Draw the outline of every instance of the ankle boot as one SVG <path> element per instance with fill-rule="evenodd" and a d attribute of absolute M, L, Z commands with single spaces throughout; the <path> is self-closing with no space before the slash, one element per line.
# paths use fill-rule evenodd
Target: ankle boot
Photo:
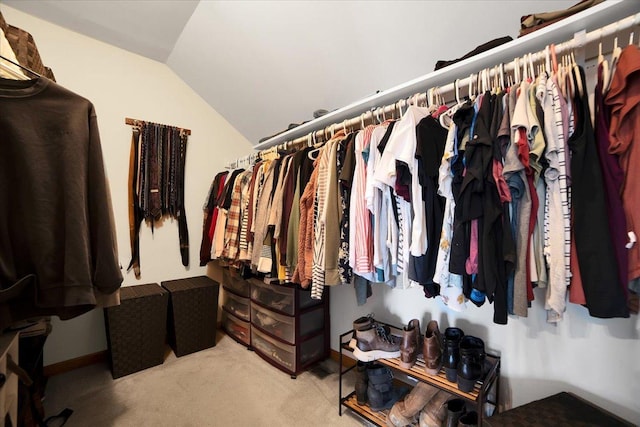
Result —
<path fill-rule="evenodd" d="M 477 426 L 478 424 L 478 415 L 476 411 L 470 411 L 464 415 L 460 418 L 458 423 L 458 427 Z"/>
<path fill-rule="evenodd" d="M 446 405 L 447 411 L 446 422 L 442 425 L 448 427 L 457 427 L 459 420 L 466 412 L 465 400 L 458 398 L 447 401 Z"/>
<path fill-rule="evenodd" d="M 419 420 L 419 426 L 422 427 L 443 427 L 442 426 L 447 414 L 447 401 L 453 398 L 453 395 L 440 389 L 430 401 L 425 405 L 420 413 Z"/>
<path fill-rule="evenodd" d="M 442 348 L 441 335 L 439 330 L 437 321 L 432 320 L 428 324 L 423 345 L 423 355 L 425 366 L 425 372 L 430 375 L 437 375 L 442 367 Z"/>
<path fill-rule="evenodd" d="M 400 343 L 391 337 L 381 325 L 376 325 L 364 330 L 356 330 L 356 346 L 352 352 L 358 361 L 368 362 L 383 358 L 391 358 L 400 357 Z"/>
<path fill-rule="evenodd" d="M 477 381 L 482 378 L 485 355 L 484 344 L 482 340 L 476 337 L 470 336 L 465 336 L 460 342 L 460 362 L 457 371 L 457 381 L 458 389 L 465 392 L 470 392 Z"/>
<path fill-rule="evenodd" d="M 418 383 L 404 399 L 395 403 L 391 409 L 387 418 L 387 425 L 390 427 L 397 427 L 414 425 L 416 421 L 416 417 L 424 407 L 440 391 L 436 388 L 426 383 Z"/>
<path fill-rule="evenodd" d="M 419 345 L 421 339 L 420 324 L 418 319 L 412 319 L 407 326 L 403 328 L 403 335 L 400 350 L 401 351 L 400 358 L 400 366 L 406 369 L 410 369 L 416 362 L 420 347 Z"/>
<path fill-rule="evenodd" d="M 372 328 L 377 328 L 378 324 L 375 320 L 373 314 L 368 314 L 367 316 L 363 316 L 353 321 L 353 334 L 351 339 L 349 343 L 349 348 L 355 349 L 357 344 L 356 331 L 361 331 Z M 390 334 L 390 328 L 387 326 L 382 326 L 388 336 Z"/>
<path fill-rule="evenodd" d="M 367 367 L 368 363 L 358 361 L 356 368 L 356 378 L 355 389 L 357 401 L 358 405 L 364 405 L 368 402 L 367 396 L 368 380 Z"/>
<path fill-rule="evenodd" d="M 464 332 L 458 328 L 453 327 L 445 329 L 445 335 L 444 337 L 445 341 L 443 355 L 443 362 L 445 369 L 447 380 L 455 383 L 457 379 L 457 369 L 460 358 L 459 349 L 459 345 L 460 341 L 464 335 Z"/>
<path fill-rule="evenodd" d="M 384 409 L 389 409 L 399 398 L 398 392 L 394 389 L 392 381 L 393 377 L 391 370 L 387 367 L 376 363 L 372 363 L 367 367 L 368 383 L 367 393 L 368 403 L 372 411 L 380 411 Z"/>

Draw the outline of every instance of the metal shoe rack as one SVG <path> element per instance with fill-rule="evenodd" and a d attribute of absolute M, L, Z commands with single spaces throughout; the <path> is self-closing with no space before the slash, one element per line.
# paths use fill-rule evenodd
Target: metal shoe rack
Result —
<path fill-rule="evenodd" d="M 478 425 L 481 426 L 485 417 L 483 408 L 485 403 L 493 404 L 498 411 L 499 393 L 500 357 L 495 355 L 486 354 L 485 363 L 485 374 L 484 378 L 476 382 L 472 391 L 464 392 L 459 390 L 456 383 L 447 380 L 444 368 L 435 376 L 429 375 L 425 372 L 425 365 L 422 355 L 419 355 L 416 363 L 412 368 L 408 369 L 401 367 L 399 358 L 379 359 L 375 361 L 388 367 L 396 373 L 414 380 L 423 382 L 450 393 L 475 405 L 475 409 L 478 414 Z M 372 411 L 368 405 L 358 405 L 354 390 L 343 396 L 343 376 L 356 367 L 355 363 L 345 368 L 345 359 L 355 359 L 344 354 L 346 353 L 352 354 L 352 350 L 349 346 L 349 342 L 354 333 L 353 329 L 340 335 L 339 347 L 340 361 L 339 402 L 339 415 L 342 416 L 344 406 L 374 425 L 381 426 L 386 426 L 386 420 L 389 410 Z M 401 328 L 386 324 L 391 328 L 392 334 L 401 332 Z M 489 401 L 489 395 L 493 388 L 495 398 Z"/>

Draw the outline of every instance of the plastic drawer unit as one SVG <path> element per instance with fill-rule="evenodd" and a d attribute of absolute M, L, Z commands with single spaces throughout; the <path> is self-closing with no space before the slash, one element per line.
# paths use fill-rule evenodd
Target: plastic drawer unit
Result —
<path fill-rule="evenodd" d="M 250 298 L 250 292 L 251 288 L 250 283 L 242 278 L 236 269 L 231 267 L 229 268 L 223 268 L 222 273 L 222 284 L 225 289 L 233 292 L 238 295 L 246 298 Z"/>
<path fill-rule="evenodd" d="M 250 319 L 250 300 L 247 298 L 240 297 L 224 289 L 223 296 L 223 301 L 222 305 L 225 310 L 233 314 L 240 319 L 247 321 L 251 320 Z"/>
<path fill-rule="evenodd" d="M 248 346 L 251 344 L 250 339 L 250 322 L 244 321 L 229 313 L 223 309 L 222 314 L 222 325 L 225 332 L 230 336 L 243 345 Z"/>

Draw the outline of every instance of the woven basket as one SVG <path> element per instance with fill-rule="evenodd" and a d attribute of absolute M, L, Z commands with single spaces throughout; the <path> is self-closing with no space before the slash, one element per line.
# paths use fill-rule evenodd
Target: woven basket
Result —
<path fill-rule="evenodd" d="M 178 357 L 215 346 L 217 326 L 217 318 L 219 283 L 205 276 L 188 278 L 162 282 L 162 286 L 170 292 L 170 304 L 168 324 L 169 342 Z"/>
<path fill-rule="evenodd" d="M 147 284 L 121 288 L 120 294 L 121 298 L 121 305 L 104 309 L 108 344 L 113 378 L 121 377 L 163 363 L 166 340 L 168 293 L 157 284 Z"/>

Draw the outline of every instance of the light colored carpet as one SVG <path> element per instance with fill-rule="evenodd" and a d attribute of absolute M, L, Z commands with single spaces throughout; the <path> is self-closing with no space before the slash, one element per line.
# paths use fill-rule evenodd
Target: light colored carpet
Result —
<path fill-rule="evenodd" d="M 217 345 L 213 348 L 178 358 L 172 353 L 166 359 L 164 364 L 114 380 L 107 366 L 102 364 L 90 366 L 50 378 L 46 389 L 45 408 L 47 416 L 55 414 L 67 406 L 75 411 L 65 426 L 69 427 L 144 426 L 241 426 L 362 426 L 363 422 L 343 410 L 343 417 L 338 416 L 338 364 L 328 359 L 320 365 L 331 373 L 323 378 L 310 372 L 302 373 L 295 379 L 271 366 L 257 355 L 223 334 L 219 334 Z M 343 383 L 345 390 L 352 390 L 354 383 L 353 372 L 349 372 Z"/>

